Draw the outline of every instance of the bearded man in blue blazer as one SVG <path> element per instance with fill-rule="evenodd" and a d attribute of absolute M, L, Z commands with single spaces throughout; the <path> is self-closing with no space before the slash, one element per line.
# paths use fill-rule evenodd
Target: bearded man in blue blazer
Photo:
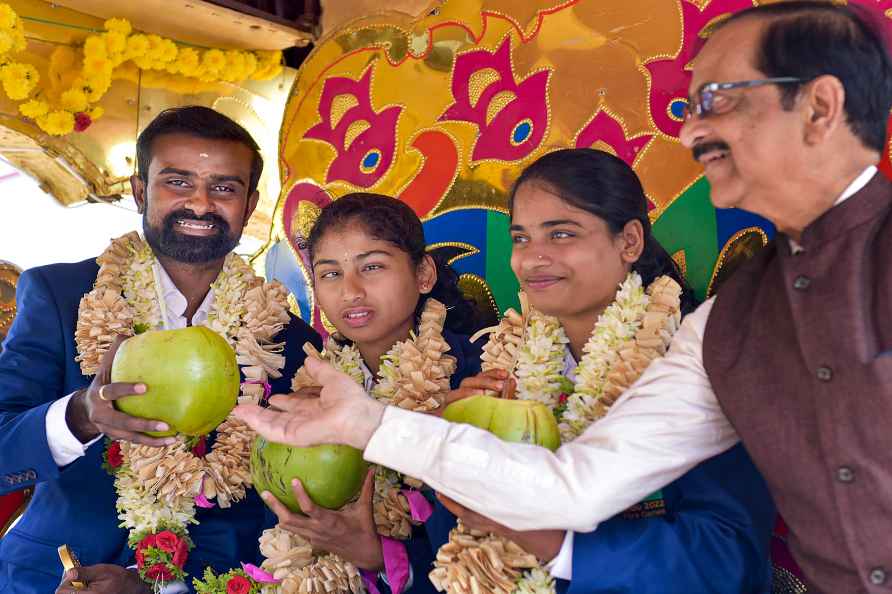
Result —
<path fill-rule="evenodd" d="M 27 270 L 18 286 L 18 314 L 0 356 L 0 493 L 34 486 L 33 499 L 17 525 L 0 541 L 0 591 L 4 594 L 42 594 L 74 591 L 70 576 L 64 582 L 56 547 L 67 543 L 84 565 L 78 577 L 88 582 L 86 593 L 139 594 L 153 591 L 132 568 L 135 556 L 127 543 L 127 530 L 119 526 L 114 480 L 104 469 L 104 437 L 152 445 L 168 444 L 171 438 L 151 438 L 143 432 L 158 429 L 158 421 L 134 418 L 114 409 L 113 399 L 142 390 L 133 384 L 103 383 L 99 373 L 92 379 L 83 375 L 77 361 L 75 334 L 80 300 L 94 287 L 99 269 L 95 259 L 73 264 L 56 264 Z M 138 174 L 130 180 L 143 220 L 144 238 L 152 250 L 155 295 L 164 329 L 203 324 L 215 316 L 213 283 L 222 273 L 225 258 L 236 245 L 259 197 L 256 189 L 263 163 L 256 143 L 239 124 L 205 107 L 186 107 L 163 111 L 140 135 L 137 146 Z M 260 498 L 250 489 L 245 499 L 227 508 L 199 509 L 189 533 L 194 545 L 184 571 L 199 578 L 206 565 L 223 572 L 244 562 L 258 562 L 257 538 L 270 521 Z M 303 361 L 302 344 L 309 340 L 321 349 L 319 337 L 303 322 L 293 317 L 274 340 L 289 344 L 279 380 L 272 380 L 272 392 L 289 392 L 289 380 Z M 188 591 L 189 586 L 177 581 L 164 588 L 165 594 Z"/>

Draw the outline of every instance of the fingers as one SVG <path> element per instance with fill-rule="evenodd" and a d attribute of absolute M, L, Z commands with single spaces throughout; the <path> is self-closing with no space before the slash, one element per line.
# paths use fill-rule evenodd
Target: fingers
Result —
<path fill-rule="evenodd" d="M 286 428 L 294 412 L 283 412 L 270 409 L 251 404 L 242 404 L 235 407 L 233 411 L 234 416 L 244 422 L 255 431 L 267 439 L 274 442 L 300 446 L 305 444 L 289 442 L 286 438 Z"/>
<path fill-rule="evenodd" d="M 298 393 L 284 394 L 273 395 L 269 400 L 270 407 L 276 410 L 284 412 L 293 412 L 298 409 L 301 402 L 309 398 L 309 395 L 305 398 Z M 316 395 L 318 398 L 318 391 Z"/>
<path fill-rule="evenodd" d="M 444 407 L 449 405 L 457 401 L 477 395 L 482 394 L 479 389 L 461 387 L 455 390 L 450 390 L 446 395 Z"/>
<path fill-rule="evenodd" d="M 347 375 L 337 370 L 328 362 L 312 358 L 307 358 L 304 364 L 306 369 L 310 374 L 320 385 L 320 396 L 326 387 L 338 388 L 342 392 L 348 393 L 357 391 L 363 393 L 365 392 Z M 343 390 L 342 388 L 352 387 L 354 390 Z"/>
<path fill-rule="evenodd" d="M 465 390 L 499 392 L 503 391 L 504 383 L 508 378 L 508 374 L 503 370 L 490 370 L 490 371 L 466 378 L 460 383 L 460 389 Z"/>
<path fill-rule="evenodd" d="M 321 386 L 308 386 L 290 394 L 293 396 L 301 398 L 316 398 L 320 396 L 322 390 Z"/>
<path fill-rule="evenodd" d="M 367 506 L 371 504 L 374 493 L 375 477 L 375 473 L 374 469 L 369 469 L 365 478 L 359 499 L 360 504 Z"/>
<path fill-rule="evenodd" d="M 255 431 L 270 441 L 301 447 L 326 443 L 324 440 L 314 440 L 316 432 L 312 431 L 313 427 L 309 427 L 313 418 L 318 416 L 319 410 L 318 399 L 302 400 L 294 404 L 288 412 L 284 412 L 260 407 L 255 404 L 241 404 L 235 407 L 233 414 L 244 422 Z M 315 423 L 316 429 L 320 428 L 319 423 Z"/>
<path fill-rule="evenodd" d="M 516 396 L 517 383 L 514 378 L 510 378 L 504 382 L 505 384 L 501 394 L 501 398 L 508 399 L 514 399 Z"/>
<path fill-rule="evenodd" d="M 301 527 L 302 522 L 306 519 L 294 513 L 271 493 L 268 491 L 264 491 L 261 496 L 265 503 L 278 518 L 281 523 L 292 529 Z"/>
<path fill-rule="evenodd" d="M 96 397 L 104 401 L 113 401 L 126 396 L 141 395 L 145 393 L 147 389 L 146 385 L 142 383 L 130 383 L 119 382 L 98 385 L 95 389 Z"/>
<path fill-rule="evenodd" d="M 82 594 L 85 590 L 76 588 L 72 585 L 72 581 L 79 581 L 84 584 L 84 579 L 79 577 L 77 568 L 65 570 L 62 580 L 55 592 L 55 594 L 76 594 L 74 593 Z"/>
<path fill-rule="evenodd" d="M 292 488 L 300 508 L 302 512 L 311 517 L 315 516 L 317 512 L 317 508 L 305 490 L 300 480 L 296 478 L 292 480 Z"/>
<path fill-rule="evenodd" d="M 113 401 L 128 395 L 139 395 L 145 393 L 147 387 L 143 384 L 123 383 L 104 384 L 100 387 L 93 385 L 86 395 L 89 420 L 98 431 L 113 439 L 119 439 L 157 447 L 173 444 L 175 440 L 171 438 L 161 438 L 144 435 L 148 432 L 161 432 L 169 430 L 169 426 L 165 423 L 157 420 L 134 417 L 119 411 L 113 406 Z"/>

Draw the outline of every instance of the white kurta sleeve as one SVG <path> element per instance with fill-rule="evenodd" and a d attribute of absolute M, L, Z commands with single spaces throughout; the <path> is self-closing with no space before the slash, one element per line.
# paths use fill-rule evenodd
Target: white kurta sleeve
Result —
<path fill-rule="evenodd" d="M 601 522 L 636 503 L 687 472 L 698 463 L 731 448 L 739 439 L 721 410 L 702 364 L 702 340 L 712 301 L 708 301 L 683 321 L 666 356 L 652 363 L 639 380 L 622 395 L 605 418 L 589 427 L 581 436 L 553 452 L 537 446 L 504 442 L 490 433 L 465 424 L 453 424 L 436 417 L 388 407 L 364 454 L 367 459 L 420 479 L 453 500 L 515 530 L 560 529 L 590 532 Z"/>

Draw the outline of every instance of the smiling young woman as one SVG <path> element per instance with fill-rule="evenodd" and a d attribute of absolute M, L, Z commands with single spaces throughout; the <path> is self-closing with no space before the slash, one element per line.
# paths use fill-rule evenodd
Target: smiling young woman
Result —
<path fill-rule="evenodd" d="M 637 176 L 625 162 L 609 154 L 591 149 L 567 149 L 543 156 L 522 172 L 510 196 L 512 251 L 511 264 L 531 309 L 524 313 L 522 340 L 513 368 L 504 370 L 517 382 L 516 397 L 549 403 L 560 423 L 562 442 L 572 448 L 577 437 L 603 417 L 616 399 L 665 349 L 678 324 L 678 314 L 692 312 L 697 302 L 672 259 L 653 237 L 647 213 L 647 201 Z M 766 486 L 741 445 L 703 463 L 669 485 L 587 533 L 559 530 L 513 531 L 445 499 L 444 503 L 470 528 L 508 538 L 547 566 L 522 573 L 521 590 L 543 593 L 563 590 L 553 578 L 570 581 L 567 593 L 634 592 L 660 594 L 711 591 L 733 593 L 768 594 L 771 576 L 766 547 L 775 510 Z M 436 564 L 446 576 L 475 570 L 453 552 L 473 538 L 460 527 L 449 536 L 450 548 L 442 548 Z M 491 370 L 463 382 L 461 393 L 470 395 L 469 387 L 504 388 Z M 438 524 L 444 524 L 442 508 L 437 510 Z M 443 529 L 434 543 L 444 543 Z M 490 341 L 498 342 L 500 334 L 496 330 Z M 458 480 L 452 488 L 461 491 Z"/>
<path fill-rule="evenodd" d="M 539 159 L 522 172 L 510 196 L 512 251 L 511 266 L 533 307 L 549 315 L 557 316 L 568 336 L 571 351 L 577 360 L 599 316 L 615 298 L 619 286 L 630 272 L 638 272 L 645 287 L 659 277 L 666 274 L 682 286 L 682 311 L 687 314 L 696 304 L 693 294 L 670 257 L 653 236 L 647 212 L 647 203 L 641 183 L 632 169 L 619 159 L 603 152 L 589 149 L 573 149 L 553 152 Z"/>

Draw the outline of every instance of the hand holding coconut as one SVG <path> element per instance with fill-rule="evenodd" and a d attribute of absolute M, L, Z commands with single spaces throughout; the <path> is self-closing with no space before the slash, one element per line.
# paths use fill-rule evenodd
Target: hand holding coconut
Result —
<path fill-rule="evenodd" d="M 382 421 L 385 405 L 373 399 L 349 376 L 334 369 L 329 363 L 307 357 L 305 368 L 322 387 L 319 398 L 298 398 L 282 395 L 273 396 L 270 401 L 271 408 L 262 408 L 256 405 L 239 405 L 233 410 L 236 416 L 269 441 L 300 447 L 324 444 L 345 444 L 363 450 Z"/>
<path fill-rule="evenodd" d="M 117 410 L 114 401 L 126 396 L 142 395 L 148 390 L 144 383 L 110 382 L 112 364 L 117 350 L 128 337 L 118 336 L 103 357 L 100 367 L 88 389 L 76 392 L 70 401 L 66 413 L 66 421 L 72 432 L 83 444 L 103 433 L 112 440 L 124 440 L 145 445 L 161 447 L 173 442 L 172 438 L 158 438 L 145 433 L 169 430 L 167 424 L 156 420 L 138 418 Z"/>
<path fill-rule="evenodd" d="M 506 370 L 497 368 L 488 370 L 473 376 L 463 379 L 458 388 L 449 392 L 446 399 L 446 406 L 459 400 L 483 394 L 498 395 L 502 398 L 512 399 L 516 390 L 516 382 Z"/>
<path fill-rule="evenodd" d="M 314 548 L 336 554 L 362 569 L 373 571 L 380 571 L 384 565 L 381 543 L 376 530 L 372 504 L 374 489 L 374 471 L 369 471 L 366 476 L 358 499 L 335 511 L 314 504 L 299 479 L 292 480 L 292 488 L 302 514 L 295 513 L 268 491 L 261 493 L 262 498 L 279 519 L 279 526 L 296 533 L 307 540 Z"/>

